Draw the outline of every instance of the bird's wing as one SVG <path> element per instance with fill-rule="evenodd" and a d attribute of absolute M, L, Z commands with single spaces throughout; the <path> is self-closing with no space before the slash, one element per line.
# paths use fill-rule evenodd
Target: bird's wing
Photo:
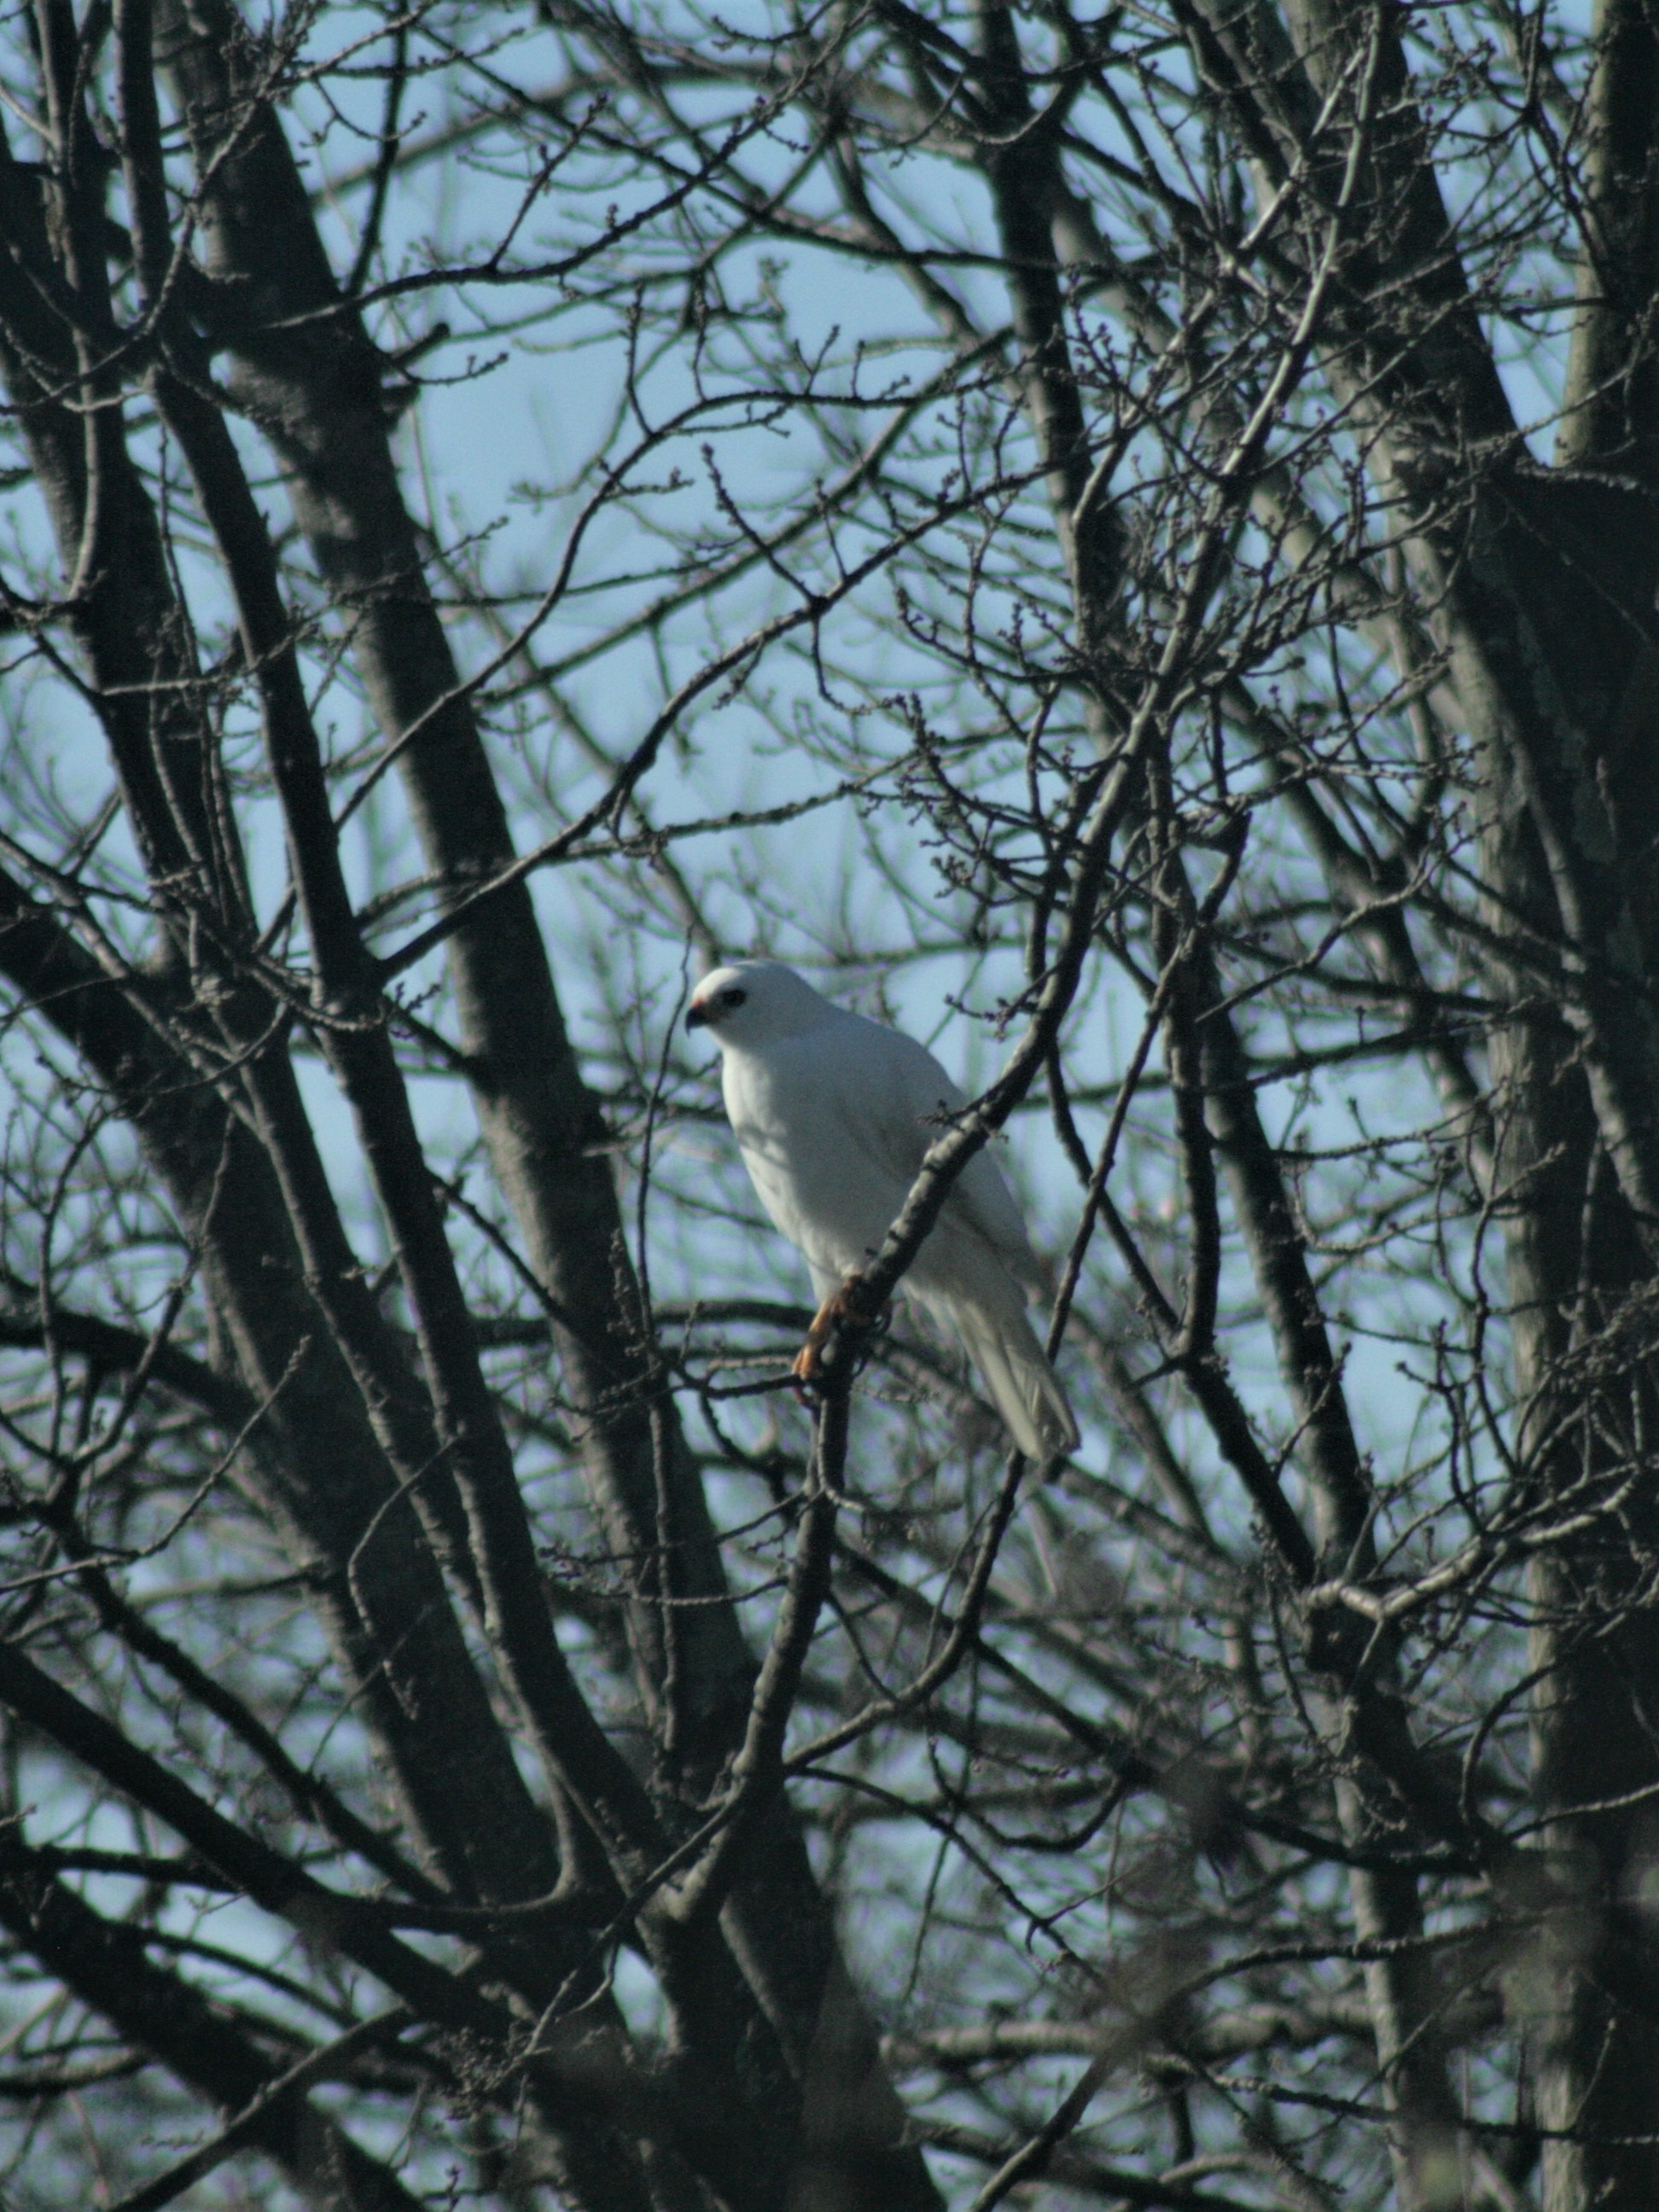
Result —
<path fill-rule="evenodd" d="M 949 1120 L 967 1101 L 931 1052 L 915 1040 L 884 1026 L 852 1017 L 857 1025 L 836 1056 L 840 1103 L 850 1133 L 905 1191 L 913 1182 L 928 1148 L 947 1130 Z M 1016 1276 L 1033 1285 L 1041 1280 L 1020 1211 L 988 1150 L 974 1155 L 954 1183 L 945 1215 L 970 1228 L 994 1249 Z"/>

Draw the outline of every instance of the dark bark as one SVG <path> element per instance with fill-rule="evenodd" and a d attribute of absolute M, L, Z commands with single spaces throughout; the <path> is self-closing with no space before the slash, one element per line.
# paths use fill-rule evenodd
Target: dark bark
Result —
<path fill-rule="evenodd" d="M 271 2062 L 228 2006 L 215 2006 L 187 1981 L 156 1965 L 147 1954 L 143 1932 L 102 1917 L 59 1879 L 9 1823 L 0 1832 L 0 1920 L 45 1968 L 107 2021 L 137 2050 L 154 2058 L 228 2118 L 255 2102 L 286 2069 Z M 243 2139 L 276 2164 L 289 2185 L 322 2212 L 412 2212 L 419 2200 L 301 2093 L 279 2099 L 246 2127 Z"/>
<path fill-rule="evenodd" d="M 203 0 L 162 17 L 161 45 L 209 178 L 204 225 L 210 268 L 236 283 L 236 311 L 220 332 L 232 351 L 232 389 L 278 455 L 299 521 L 326 584 L 349 615 L 353 653 L 402 779 L 433 875 L 455 897 L 487 881 L 514 857 L 505 812 L 428 584 L 391 455 L 380 362 L 328 264 L 280 125 L 258 99 L 257 58 L 230 15 Z M 617 1556 L 639 1582 L 629 1614 L 641 1687 L 670 1790 L 707 1790 L 745 1729 L 756 1669 L 731 1606 L 703 1494 L 657 1370 L 603 1146 L 604 1126 L 570 1048 L 526 887 L 519 882 L 474 910 L 447 940 L 449 975 L 475 1106 L 494 1169 L 548 1301 L 567 1394 L 577 1409 L 593 1494 Z M 787 1805 L 770 1805 L 724 1908 L 730 1944 L 798 2080 L 805 2076 L 828 1989 L 842 1988 L 832 1928 Z M 901 2152 L 879 2185 L 890 2203 L 933 2202 L 920 2159 Z M 856 2035 L 855 2079 L 877 2066 L 873 2034 Z"/>
<path fill-rule="evenodd" d="M 229 0 L 40 0 L 0 68 L 22 155 L 0 154 L 0 374 L 57 548 L 54 583 L 25 515 L 0 583 L 17 661 L 90 713 L 116 778 L 95 817 L 1 732 L 3 1048 L 0 1695 L 17 1719 L 11 1790 L 52 1845 L 0 1850 L 0 1914 L 18 1948 L 133 2046 L 96 2082 L 97 2025 L 31 2028 L 3 2100 L 85 2078 L 97 2118 L 156 2106 L 143 2056 L 213 2106 L 301 2191 L 349 2212 L 401 2185 L 355 2156 L 273 2038 L 199 1977 L 260 1978 L 343 2021 L 351 2082 L 403 2099 L 418 2158 L 465 2145 L 481 2193 L 641 2212 L 877 2212 L 939 2202 L 914 2142 L 986 2209 L 1036 2178 L 1106 2198 L 1209 2202 L 1212 2149 L 1287 2201 L 1491 2202 L 1568 2212 L 1658 2196 L 1659 1952 L 1651 1937 L 1659 1781 L 1659 579 L 1654 23 L 1619 0 L 1583 28 L 1325 0 L 1179 0 L 1140 16 L 901 6 L 756 25 L 549 4 L 534 15 L 416 9 L 331 56 L 334 10 L 255 27 Z M 703 1297 L 702 1269 L 765 1264 L 698 1128 L 711 1103 L 652 1003 L 714 915 L 907 984 L 982 1019 L 999 1074 L 938 1128 L 831 1351 L 814 1453 L 783 1390 L 783 1295 Z M 947 1355 L 878 1317 L 979 1150 L 1021 1127 L 1042 1082 L 1076 1185 L 1049 1328 L 1085 1437 L 1046 1483 L 1002 1466 Z M 566 548 L 546 598 L 497 541 L 430 546 L 408 507 L 392 430 L 433 352 L 378 349 L 423 286 L 470 328 L 530 337 L 616 368 L 586 483 L 530 488 Z M 445 160 L 484 222 L 525 195 L 465 268 L 446 268 L 406 186 Z M 284 1966 L 175 1932 L 199 1892 L 286 1921 Z M 518 834 L 486 749 L 500 719 L 567 831 Z M 528 878 L 551 864 L 592 942 L 543 946 Z M 831 1897 L 898 2027 L 887 2064 L 837 1945 Z M 637 1230 L 675 1306 L 653 1315 L 611 1170 L 649 1168 Z M 808 866 L 821 804 L 859 824 L 826 905 Z M 345 660 L 367 698 L 377 757 L 337 732 Z M 79 1876 L 143 1884 L 126 1931 Z M 643 738 L 613 712 L 654 651 Z M 591 1064 L 565 1026 L 576 1003 L 609 1019 Z M 1554 389 L 1555 459 L 1530 416 Z"/>

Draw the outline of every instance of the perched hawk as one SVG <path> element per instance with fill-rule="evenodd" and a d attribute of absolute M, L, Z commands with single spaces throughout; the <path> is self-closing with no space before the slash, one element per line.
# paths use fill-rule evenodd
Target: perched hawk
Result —
<path fill-rule="evenodd" d="M 927 1152 L 964 1098 L 931 1054 L 908 1036 L 832 1005 L 787 965 L 747 959 L 718 969 L 698 984 L 685 1019 L 688 1030 L 708 1029 L 721 1052 L 725 1105 L 756 1191 L 775 1224 L 805 1255 L 821 1308 L 796 1371 L 809 1375 L 840 1291 L 872 1258 L 898 1212 Z M 1018 1449 L 1043 1461 L 1076 1448 L 1079 1433 L 1061 1385 L 1024 1316 L 1027 1293 L 1042 1287 L 1018 1207 L 988 1152 L 968 1161 L 901 1287 L 957 1330 Z"/>

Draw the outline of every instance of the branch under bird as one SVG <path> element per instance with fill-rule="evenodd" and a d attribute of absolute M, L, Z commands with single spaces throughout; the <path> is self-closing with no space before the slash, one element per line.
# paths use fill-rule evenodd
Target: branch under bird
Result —
<path fill-rule="evenodd" d="M 715 969 L 698 984 L 685 1018 L 688 1030 L 707 1029 L 721 1053 L 724 1103 L 754 1188 L 773 1223 L 805 1256 L 820 1308 L 795 1369 L 806 1380 L 842 1300 L 897 1217 L 928 1148 L 965 1099 L 932 1054 L 913 1038 L 832 1004 L 785 964 L 744 959 Z M 954 1329 L 974 1362 L 1018 1449 L 1044 1462 L 1077 1448 L 1079 1435 L 1061 1383 L 1025 1316 L 1026 1298 L 1043 1287 L 1018 1206 L 992 1158 L 983 1150 L 969 1158 L 900 1287 Z"/>

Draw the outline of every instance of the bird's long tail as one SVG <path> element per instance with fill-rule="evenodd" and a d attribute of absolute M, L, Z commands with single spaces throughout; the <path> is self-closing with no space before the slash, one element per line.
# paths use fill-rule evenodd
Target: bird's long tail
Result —
<path fill-rule="evenodd" d="M 996 1306 L 951 1299 L 946 1310 L 1018 1449 L 1033 1460 L 1044 1461 L 1077 1449 L 1079 1433 L 1062 1386 L 1035 1334 L 1011 1283 L 1009 1300 Z"/>

